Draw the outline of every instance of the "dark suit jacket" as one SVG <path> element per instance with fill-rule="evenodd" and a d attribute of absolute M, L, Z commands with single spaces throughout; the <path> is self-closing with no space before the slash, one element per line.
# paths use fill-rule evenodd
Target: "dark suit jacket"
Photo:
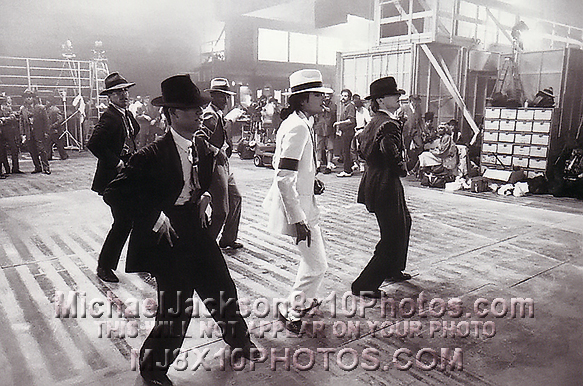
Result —
<path fill-rule="evenodd" d="M 123 121 L 122 114 L 114 107 L 111 104 L 101 116 L 87 144 L 87 148 L 98 158 L 98 162 L 92 186 L 92 189 L 102 195 L 107 185 L 117 176 L 117 166 L 122 158 L 122 151 L 126 138 L 126 130 Z M 128 115 L 134 130 L 134 140 L 139 130 L 139 125 L 129 110 Z M 124 163 L 128 160 L 124 158 Z"/>
<path fill-rule="evenodd" d="M 361 180 L 358 193 L 357 202 L 364 203 L 370 212 L 374 212 L 376 207 L 384 204 L 388 195 L 394 194 L 394 188 L 399 177 L 404 177 L 407 173 L 403 157 L 402 122 L 390 118 L 385 112 L 377 112 L 361 134 L 361 155 L 366 159 L 367 167 Z"/>
<path fill-rule="evenodd" d="M 108 205 L 126 211 L 132 217 L 134 222 L 128 248 L 126 267 L 126 272 L 158 272 L 173 254 L 169 245 L 165 240 L 158 242 L 158 237 L 152 230 L 161 212 L 172 209 L 184 186 L 182 168 L 178 151 L 171 133 L 167 132 L 165 136 L 142 149 L 131 157 L 127 166 L 108 186 L 104 193 L 104 199 Z M 198 174 L 201 187 L 193 201 L 197 202 L 201 195 L 208 190 L 210 185 L 214 159 L 213 154 L 206 142 L 202 138 L 196 137 L 195 144 L 198 161 Z M 192 221 L 199 221 L 195 217 Z"/>

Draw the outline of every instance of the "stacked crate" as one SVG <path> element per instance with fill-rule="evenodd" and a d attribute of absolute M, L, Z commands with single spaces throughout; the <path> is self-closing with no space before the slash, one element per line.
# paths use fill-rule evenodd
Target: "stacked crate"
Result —
<path fill-rule="evenodd" d="M 490 107 L 485 110 L 485 115 L 481 162 L 482 172 L 486 169 L 496 169 L 511 170 L 519 168 L 526 171 L 528 178 L 544 174 L 550 165 L 548 160 L 552 129 L 555 125 L 556 117 L 556 109 L 548 108 L 533 108 L 515 109 L 495 107 Z"/>

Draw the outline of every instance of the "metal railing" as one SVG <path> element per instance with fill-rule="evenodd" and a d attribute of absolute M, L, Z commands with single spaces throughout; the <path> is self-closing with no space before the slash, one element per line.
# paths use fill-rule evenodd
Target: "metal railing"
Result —
<path fill-rule="evenodd" d="M 101 58 L 93 60 L 75 60 L 71 58 L 59 59 L 16 57 L 0 56 L 0 91 L 11 97 L 14 108 L 23 103 L 22 94 L 27 89 L 34 90 L 42 101 L 53 98 L 59 98 L 61 102 L 60 107 L 70 119 L 66 121 L 66 129 L 71 136 L 70 140 L 71 146 L 81 148 L 86 138 L 100 114 L 100 107 L 107 101 L 98 94 L 104 87 L 104 80 L 108 73 L 107 59 Z M 79 111 L 79 96 L 84 99 L 85 111 Z M 78 117 L 70 117 L 75 113 Z M 73 102 L 77 99 L 77 103 Z"/>

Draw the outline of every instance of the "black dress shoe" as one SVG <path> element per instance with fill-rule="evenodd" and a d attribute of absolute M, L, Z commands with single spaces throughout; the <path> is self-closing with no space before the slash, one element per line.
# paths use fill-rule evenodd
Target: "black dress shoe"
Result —
<path fill-rule="evenodd" d="M 368 298 L 379 299 L 382 297 L 386 297 L 387 295 L 385 291 L 378 289 L 374 289 L 376 290 L 362 290 L 360 291 L 352 290 L 352 294 L 356 296 L 359 296 L 363 298 Z"/>
<path fill-rule="evenodd" d="M 50 175 L 51 173 L 50 169 L 45 169 L 44 172 L 45 174 Z"/>
<path fill-rule="evenodd" d="M 147 372 L 145 371 L 140 373 L 140 374 L 148 386 L 173 386 L 173 383 L 168 377 L 165 373 L 159 372 Z"/>
<path fill-rule="evenodd" d="M 231 243 L 227 243 L 220 241 L 219 242 L 219 247 L 223 249 L 228 249 L 226 248 L 234 249 L 238 249 L 243 247 L 243 244 L 240 243 L 235 241 Z"/>
<path fill-rule="evenodd" d="M 299 335 L 302 327 L 302 321 L 300 320 L 291 321 L 281 314 L 281 313 L 278 308 L 278 320 L 283 323 L 286 329 L 291 332 L 295 334 Z"/>
<path fill-rule="evenodd" d="M 106 282 L 110 282 L 115 283 L 119 282 L 119 281 L 118 277 L 114 274 L 113 270 L 99 267 L 97 269 L 97 276 L 102 280 Z"/>
<path fill-rule="evenodd" d="M 400 272 L 398 273 L 390 276 L 385 280 L 393 282 L 398 282 L 410 280 L 412 277 L 410 274 L 402 272 Z"/>

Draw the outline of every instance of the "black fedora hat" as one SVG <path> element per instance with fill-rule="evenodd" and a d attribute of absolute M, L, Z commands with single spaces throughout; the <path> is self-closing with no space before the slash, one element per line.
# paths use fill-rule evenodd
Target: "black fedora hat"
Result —
<path fill-rule="evenodd" d="M 550 97 L 554 97 L 553 92 L 553 87 L 550 87 L 546 88 L 539 92 L 545 95 Z"/>
<path fill-rule="evenodd" d="M 156 97 L 150 103 L 155 106 L 160 106 L 171 107 L 180 109 L 184 109 L 202 106 L 211 101 L 211 98 L 201 93 L 199 89 L 192 81 L 189 74 L 183 75 L 176 75 L 168 78 L 161 82 L 161 86 L 162 96 Z"/>
<path fill-rule="evenodd" d="M 129 82 L 118 73 L 114 72 L 108 75 L 105 79 L 105 89 L 100 92 L 100 95 L 104 95 L 122 89 L 128 88 L 135 85 L 135 83 Z"/>
<path fill-rule="evenodd" d="M 365 99 L 369 100 L 378 98 L 389 95 L 401 95 L 405 94 L 405 91 L 397 88 L 397 85 L 394 77 L 385 77 L 376 80 L 370 84 L 370 95 L 365 98 Z"/>

